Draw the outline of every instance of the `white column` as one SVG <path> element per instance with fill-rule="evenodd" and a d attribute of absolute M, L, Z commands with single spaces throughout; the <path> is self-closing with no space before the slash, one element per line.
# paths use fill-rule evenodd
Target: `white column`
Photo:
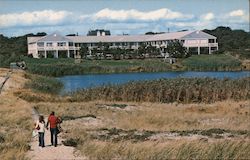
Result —
<path fill-rule="evenodd" d="M 187 47 L 187 52 L 189 52 L 189 47 Z"/>
<path fill-rule="evenodd" d="M 198 55 L 200 55 L 200 46 L 198 46 Z"/>
<path fill-rule="evenodd" d="M 76 50 L 74 50 L 74 59 L 76 56 Z"/>
<path fill-rule="evenodd" d="M 71 51 L 67 50 L 67 55 L 68 59 L 70 56 L 70 52 Z"/>
<path fill-rule="evenodd" d="M 56 58 L 58 58 L 58 50 L 56 50 Z"/>
<path fill-rule="evenodd" d="M 44 58 L 47 58 L 47 51 L 45 50 Z"/>
<path fill-rule="evenodd" d="M 211 47 L 209 45 L 209 54 L 211 54 Z"/>

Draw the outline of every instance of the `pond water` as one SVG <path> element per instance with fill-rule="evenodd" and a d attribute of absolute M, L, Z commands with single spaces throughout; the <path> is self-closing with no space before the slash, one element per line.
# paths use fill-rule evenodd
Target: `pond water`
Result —
<path fill-rule="evenodd" d="M 59 77 L 58 79 L 64 84 L 64 88 L 62 92 L 63 93 L 74 91 L 78 90 L 79 89 L 89 88 L 98 86 L 110 84 L 123 84 L 128 82 L 131 81 L 150 80 L 164 78 L 174 78 L 181 77 L 185 78 L 196 77 L 207 77 L 223 79 L 224 78 L 230 78 L 235 79 L 245 77 L 250 77 L 250 71 L 225 72 L 200 72 L 186 71 L 184 72 L 171 72 L 149 73 L 133 73 L 111 74 L 99 74 L 79 75 L 67 76 Z"/>

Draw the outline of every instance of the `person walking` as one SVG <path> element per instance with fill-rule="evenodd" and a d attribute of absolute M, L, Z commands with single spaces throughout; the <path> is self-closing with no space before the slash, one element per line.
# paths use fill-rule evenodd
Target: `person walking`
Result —
<path fill-rule="evenodd" d="M 45 123 L 44 118 L 41 114 L 39 117 L 39 119 L 36 124 L 35 128 L 38 130 L 39 144 L 40 147 L 45 147 L 44 137 L 45 129 Z"/>
<path fill-rule="evenodd" d="M 51 145 L 57 147 L 57 133 L 58 135 L 57 128 L 58 119 L 55 115 L 55 113 L 53 110 L 48 118 L 48 121 L 46 125 L 47 130 L 48 129 L 48 125 L 50 125 L 51 139 Z"/>

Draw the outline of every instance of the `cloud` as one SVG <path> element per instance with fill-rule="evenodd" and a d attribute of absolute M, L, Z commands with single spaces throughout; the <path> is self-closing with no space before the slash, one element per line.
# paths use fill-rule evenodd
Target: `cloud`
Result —
<path fill-rule="evenodd" d="M 186 28 L 193 29 L 201 29 L 208 28 L 212 28 L 213 25 L 214 24 L 208 21 L 201 21 L 197 20 L 199 21 L 189 22 L 170 22 L 166 23 L 166 25 L 171 26 L 178 27 L 176 28 L 182 29 L 180 28 L 184 29 L 188 29 Z"/>
<path fill-rule="evenodd" d="M 211 12 L 208 13 L 203 15 L 202 14 L 201 19 L 202 19 L 206 21 L 210 21 L 210 20 L 214 19 L 214 14 Z"/>
<path fill-rule="evenodd" d="M 144 12 L 133 9 L 129 10 L 113 10 L 106 8 L 105 8 L 94 14 L 93 18 L 96 20 L 100 20 L 100 19 L 122 21 L 130 20 L 149 21 L 165 20 L 178 19 L 182 19 L 186 18 L 189 19 L 193 17 L 193 15 L 189 14 L 184 14 L 180 12 L 176 12 L 169 10 L 171 9 L 164 8 L 147 12 Z"/>
<path fill-rule="evenodd" d="M 78 12 L 71 12 L 64 10 L 59 11 L 51 10 L 45 10 L 29 12 L 16 13 L 0 14 L 0 26 L 1 32 L 11 35 L 24 33 L 37 32 L 52 32 L 56 30 L 63 33 L 74 33 L 79 32 L 86 33 L 90 29 L 102 28 L 111 30 L 112 34 L 120 34 L 124 33 L 135 34 L 143 34 L 146 32 L 151 31 L 158 32 L 165 31 L 169 28 L 173 31 L 187 29 L 191 30 L 196 29 L 211 29 L 222 25 L 231 27 L 235 29 L 248 29 L 249 21 L 248 17 L 249 13 L 242 9 L 233 10 L 231 11 L 218 14 L 211 12 L 204 13 L 200 15 L 195 15 L 171 10 L 167 8 L 163 8 L 149 11 L 140 11 L 135 9 L 123 10 L 115 10 L 106 8 L 93 13 L 85 14 Z"/>
<path fill-rule="evenodd" d="M 244 11 L 240 9 L 239 10 L 235 10 L 230 12 L 229 15 L 229 16 L 234 17 L 244 16 Z"/>
<path fill-rule="evenodd" d="M 4 14 L 0 15 L 0 28 L 12 27 L 17 26 L 28 26 L 55 25 L 61 24 L 66 21 L 66 19 L 73 13 L 66 11 L 58 11 L 48 10 L 44 10 L 42 11 L 26 12 L 20 13 L 16 13 Z"/>
<path fill-rule="evenodd" d="M 230 12 L 222 14 L 217 16 L 216 22 L 220 24 L 224 24 L 229 26 L 233 25 L 234 26 L 238 25 L 240 29 L 241 27 L 242 29 L 242 25 L 243 26 L 249 25 L 249 13 L 244 10 L 240 9 L 236 10 L 234 10 Z"/>

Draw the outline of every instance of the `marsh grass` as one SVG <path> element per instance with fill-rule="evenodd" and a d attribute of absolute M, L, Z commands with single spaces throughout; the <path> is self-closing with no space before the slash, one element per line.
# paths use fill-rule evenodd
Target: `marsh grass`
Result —
<path fill-rule="evenodd" d="M 230 71 L 241 70 L 241 61 L 232 56 L 223 54 L 215 54 L 213 55 L 194 55 L 188 58 L 183 60 L 182 63 L 186 68 L 187 70 L 204 71 Z"/>
<path fill-rule="evenodd" d="M 93 74 L 112 73 L 136 72 L 155 72 L 170 71 L 171 69 L 171 65 L 162 61 L 162 60 L 157 59 L 141 60 L 110 60 L 84 60 L 79 64 L 74 63 L 74 59 L 68 59 L 70 58 L 62 59 L 64 58 L 56 59 L 53 58 L 41 59 L 25 58 L 25 62 L 26 62 L 28 67 L 28 71 L 31 73 L 36 74 L 47 76 L 53 76 L 55 77 L 67 75 Z"/>
<path fill-rule="evenodd" d="M 171 102 L 192 103 L 202 102 L 211 103 L 216 101 L 220 101 L 229 99 L 238 100 L 245 100 L 250 99 L 250 78 L 243 78 L 235 80 L 231 79 L 225 79 L 203 78 L 177 78 L 175 79 L 164 79 L 154 80 L 135 82 L 130 82 L 126 84 L 120 85 L 116 85 L 104 86 L 93 88 L 80 90 L 72 93 L 68 96 L 71 96 L 71 101 L 79 102 L 82 101 L 103 100 L 110 101 L 120 101 L 149 102 L 160 102 L 167 103 Z"/>

